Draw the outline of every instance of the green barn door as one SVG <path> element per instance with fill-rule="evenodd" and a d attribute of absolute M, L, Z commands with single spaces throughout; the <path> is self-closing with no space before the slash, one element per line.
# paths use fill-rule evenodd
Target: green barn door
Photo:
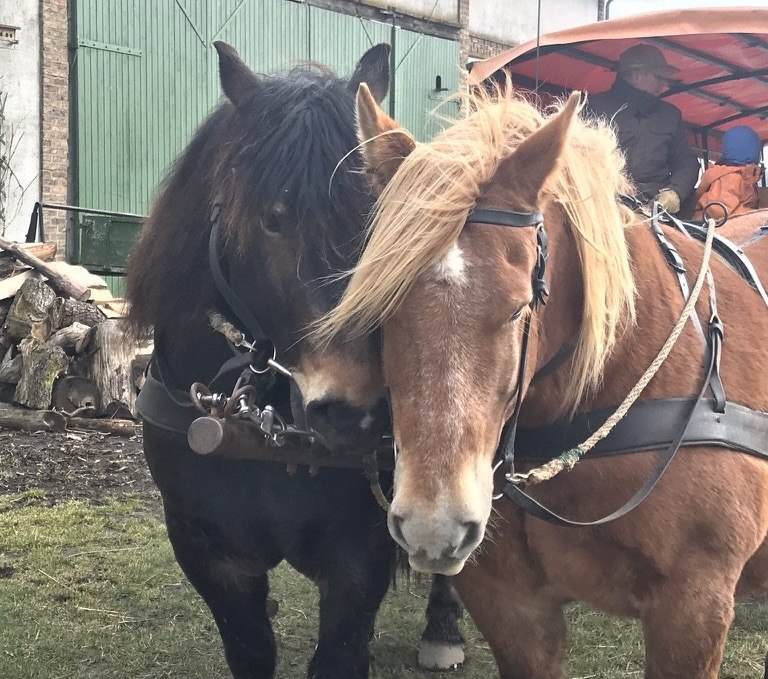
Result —
<path fill-rule="evenodd" d="M 454 100 L 446 103 L 446 99 L 458 91 L 459 53 L 457 42 L 397 28 L 394 32 L 395 56 L 395 112 L 397 120 L 412 132 L 417 139 L 425 141 L 434 136 L 446 123 L 439 116 L 451 118 L 457 115 L 458 107 Z"/>
<path fill-rule="evenodd" d="M 349 75 L 363 52 L 374 43 L 393 43 L 395 116 L 421 139 L 429 138 L 437 128 L 435 122 L 428 122 L 424 113 L 435 107 L 444 93 L 435 91 L 435 76 L 440 74 L 443 87 L 455 92 L 458 57 L 458 44 L 381 24 L 287 0 L 75 0 L 75 50 L 73 75 L 76 89 L 73 116 L 75 144 L 74 181 L 75 202 L 84 207 L 146 215 L 155 191 L 173 161 L 220 97 L 214 39 L 230 42 L 256 72 L 285 70 L 297 62 L 309 60 L 328 65 L 341 75 Z M 82 217 L 74 256 L 95 271 L 118 276 L 123 271 L 125 254 L 137 229 L 135 222 Z M 115 291 L 120 292 L 117 277 L 113 282 Z"/>

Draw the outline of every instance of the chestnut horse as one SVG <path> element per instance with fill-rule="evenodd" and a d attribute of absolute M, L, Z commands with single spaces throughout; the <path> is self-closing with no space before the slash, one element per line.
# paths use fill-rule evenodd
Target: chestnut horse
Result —
<path fill-rule="evenodd" d="M 717 229 L 717 234 L 726 238 L 738 246 L 746 245 L 750 241 L 760 236 L 762 227 L 768 228 L 768 208 L 760 208 L 753 211 L 731 217 L 729 217 L 725 224 Z"/>
<path fill-rule="evenodd" d="M 176 162 L 153 207 L 131 259 L 128 281 L 132 327 L 141 334 L 154 327 L 155 349 L 152 377 L 140 394 L 144 428 L 144 450 L 153 478 L 162 494 L 168 533 L 179 565 L 210 608 L 220 632 L 229 668 L 236 679 L 269 679 L 275 674 L 276 644 L 267 611 L 268 572 L 285 559 L 320 588 L 319 637 L 308 671 L 312 679 L 363 679 L 369 675 L 369 647 L 376 613 L 391 581 L 397 550 L 388 534 L 385 518 L 360 470 L 321 468 L 315 477 L 303 466 L 290 476 L 284 463 L 229 458 L 230 448 L 219 457 L 196 455 L 189 446 L 186 429 L 198 414 L 188 395 L 193 382 L 209 383 L 233 356 L 234 347 L 208 324 L 211 308 L 226 314 L 254 339 L 253 327 L 261 327 L 278 361 L 292 371 L 291 381 L 280 375 L 258 405 L 271 404 L 300 427 L 312 426 L 334 450 L 366 450 L 380 441 L 390 422 L 379 375 L 367 369 L 379 346 L 375 338 L 338 342 L 324 350 L 304 338 L 306 326 L 339 298 L 343 287 L 326 279 L 356 262 L 372 197 L 355 145 L 354 94 L 364 80 L 381 100 L 389 89 L 389 46 L 377 45 L 364 54 L 349 82 L 320 67 L 299 67 L 284 75 L 256 76 L 229 45 L 215 43 L 224 97 Z M 426 641 L 451 643 L 450 663 L 462 660 L 456 618 L 458 610 L 446 578 L 440 578 L 430 600 Z M 276 454 L 257 432 L 242 443 L 251 451 Z M 213 274 L 217 260 L 232 292 L 227 296 Z M 228 394 L 246 365 L 242 362 L 235 373 L 223 375 Z"/>
<path fill-rule="evenodd" d="M 476 95 L 466 104 L 470 114 L 427 144 L 418 144 L 379 108 L 363 85 L 358 92 L 358 122 L 367 162 L 383 190 L 376 208 L 367 245 L 339 305 L 317 329 L 326 339 L 340 331 L 363 334 L 382 323 L 384 376 L 390 390 L 397 452 L 394 493 L 388 517 L 390 531 L 417 570 L 450 574 L 462 600 L 493 650 L 502 679 L 562 679 L 567 644 L 563 605 L 577 600 L 615 615 L 640 618 L 645 635 L 647 679 L 716 679 L 737 596 L 768 590 L 768 461 L 760 456 L 701 445 L 682 448 L 645 501 L 618 520 L 589 527 L 564 527 L 530 516 L 504 497 L 494 502 L 494 461 L 505 424 L 519 413 L 519 427 L 537 427 L 620 403 L 652 361 L 678 319 L 685 300 L 651 230 L 615 201 L 628 188 L 613 134 L 600 123 L 579 118 L 577 95 L 548 118 L 512 94 Z M 761 298 L 719 260 L 711 258 L 718 305 L 727 332 L 720 369 L 729 402 L 768 412 L 767 310 Z M 526 489 L 536 500 L 573 521 L 596 521 L 622 506 L 649 477 L 660 453 L 651 451 L 583 460 L 570 472 Z M 701 391 L 708 348 L 691 322 L 643 394 L 643 400 L 689 397 Z M 692 280 L 702 261 L 702 245 L 670 229 L 665 234 L 683 257 Z M 711 313 L 706 286 L 696 307 L 705 329 Z M 518 460 L 518 472 L 537 463 Z"/>

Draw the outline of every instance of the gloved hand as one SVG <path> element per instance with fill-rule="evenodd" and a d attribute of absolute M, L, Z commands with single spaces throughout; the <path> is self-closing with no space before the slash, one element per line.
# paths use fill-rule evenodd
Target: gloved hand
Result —
<path fill-rule="evenodd" d="M 670 214 L 676 214 L 680 209 L 680 198 L 677 192 L 670 188 L 665 188 L 660 190 L 658 194 L 653 199 L 658 202 L 665 211 Z"/>

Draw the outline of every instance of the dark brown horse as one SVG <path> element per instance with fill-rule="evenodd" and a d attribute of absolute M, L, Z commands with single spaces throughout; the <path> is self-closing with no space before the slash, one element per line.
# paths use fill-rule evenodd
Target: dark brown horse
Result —
<path fill-rule="evenodd" d="M 426 145 L 417 144 L 380 110 L 364 86 L 358 94 L 358 119 L 368 164 L 385 188 L 377 205 L 368 243 L 341 302 L 319 331 L 327 337 L 341 330 L 363 333 L 383 322 L 383 369 L 390 392 L 398 454 L 388 527 L 417 570 L 451 574 L 462 599 L 494 652 L 502 679 L 562 679 L 567 642 L 563 606 L 574 599 L 619 616 L 640 618 L 645 635 L 647 679 L 716 679 L 737 596 L 768 590 L 768 461 L 762 457 L 701 444 L 682 449 L 645 501 L 616 521 L 590 527 L 564 527 L 534 518 L 503 497 L 494 503 L 494 463 L 505 423 L 518 416 L 520 427 L 539 427 L 619 404 L 651 362 L 678 319 L 685 300 L 652 232 L 614 199 L 627 188 L 612 132 L 578 117 L 576 96 L 548 119 L 514 96 L 478 97 L 467 105 L 472 113 Z M 740 406 L 768 412 L 768 312 L 761 298 L 715 257 L 711 266 L 726 336 L 720 368 L 730 412 Z M 625 503 L 648 479 L 660 453 L 652 451 L 584 460 L 569 472 L 527 489 L 534 499 L 576 522 L 597 521 Z M 702 365 L 709 363 L 707 347 L 691 322 L 642 395 L 643 402 L 698 394 L 706 382 Z M 691 282 L 702 261 L 702 245 L 670 230 L 666 235 L 683 257 Z M 712 313 L 706 288 L 697 311 L 705 328 Z M 518 460 L 517 473 L 536 463 Z"/>
<path fill-rule="evenodd" d="M 180 566 L 210 608 L 218 626 L 231 672 L 238 679 L 270 679 L 274 674 L 277 653 L 267 609 L 268 571 L 285 559 L 320 588 L 320 634 L 307 674 L 314 679 L 362 679 L 369 674 L 369 644 L 377 611 L 392 578 L 396 552 L 382 512 L 359 469 L 324 469 L 312 477 L 304 466 L 290 476 L 284 464 L 221 457 L 202 457 L 192 452 L 187 441 L 187 426 L 198 415 L 188 396 L 192 382 L 209 383 L 233 353 L 233 346 L 209 325 L 208 311 L 218 310 L 246 331 L 256 324 L 274 346 L 277 360 L 292 371 L 292 381 L 278 375 L 273 386 L 259 381 L 261 405 L 271 404 L 300 427 L 312 426 L 335 450 L 365 449 L 378 442 L 390 423 L 379 376 L 368 368 L 379 347 L 374 338 L 319 347 L 304 336 L 307 325 L 336 302 L 344 289 L 331 275 L 352 265 L 358 256 L 365 219 L 372 202 L 357 144 L 354 120 L 354 94 L 360 82 L 367 82 L 380 101 L 389 89 L 389 46 L 379 44 L 363 55 L 351 80 L 343 82 L 321 67 L 302 67 L 280 76 L 256 76 L 227 44 L 216 43 L 224 99 L 198 131 L 174 166 L 157 199 L 131 259 L 128 284 L 133 329 L 141 333 L 154 327 L 153 387 L 143 389 L 144 449 L 151 472 L 162 494 L 169 537 Z M 443 578 L 430 600 L 428 640 L 458 643 L 457 607 Z M 220 267 L 233 292 L 228 296 L 211 272 Z M 223 386 L 229 394 L 244 365 L 234 375 L 223 374 Z M 266 451 L 266 441 L 255 434 L 247 445 Z"/>

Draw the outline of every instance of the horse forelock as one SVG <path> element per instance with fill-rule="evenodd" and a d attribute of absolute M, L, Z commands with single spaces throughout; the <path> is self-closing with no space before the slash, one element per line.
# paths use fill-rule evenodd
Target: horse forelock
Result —
<path fill-rule="evenodd" d="M 226 236 L 246 250 L 254 241 L 252 232 L 258 219 L 280 202 L 287 210 L 286 221 L 300 232 L 306 258 L 317 259 L 318 269 L 327 272 L 329 266 L 349 268 L 361 245 L 365 213 L 370 205 L 368 183 L 362 171 L 362 160 L 359 151 L 351 152 L 357 145 L 354 124 L 353 99 L 343 82 L 323 68 L 302 66 L 281 77 L 263 77 L 263 87 L 249 103 L 245 112 L 238 117 L 232 143 L 219 162 L 219 181 L 232 181 L 231 200 L 223 226 Z"/>
<path fill-rule="evenodd" d="M 215 109 L 171 167 L 149 215 L 129 264 L 128 296 L 132 303 L 129 321 L 134 331 L 141 334 L 160 321 L 174 327 L 174 321 L 198 322 L 212 295 L 206 271 L 212 200 L 221 190 L 224 203 L 221 225 L 224 248 L 243 252 L 253 248 L 260 217 L 281 201 L 287 209 L 286 220 L 298 231 L 302 264 L 309 278 L 350 267 L 362 244 L 365 216 L 370 204 L 367 180 L 361 170 L 361 154 L 348 152 L 356 147 L 353 100 L 344 83 L 325 68 L 304 65 L 282 75 L 260 76 L 261 86 L 238 110 L 226 99 Z M 340 295 L 340 284 L 323 288 L 328 296 Z M 184 291 L 182 304 L 177 295 L 158 294 L 158 290 Z"/>
<path fill-rule="evenodd" d="M 353 334 L 366 333 L 392 316 L 423 272 L 445 258 L 461 232 L 471 209 L 493 180 L 500 162 L 546 121 L 546 117 L 508 87 L 490 94 L 480 93 L 465 98 L 464 106 L 473 113 L 447 128 L 430 143 L 419 145 L 405 158 L 377 202 L 369 229 L 369 240 L 339 305 L 317 325 L 317 334 L 326 340 L 344 329 Z M 630 190 L 614 133 L 598 121 L 574 120 L 563 157 L 563 169 L 545 198 L 560 204 L 575 235 L 584 276 L 584 304 L 577 349 L 564 407 L 571 410 L 596 383 L 623 325 L 634 321 L 634 283 L 623 229 L 634 220 L 631 212 L 617 203 L 616 194 Z"/>

